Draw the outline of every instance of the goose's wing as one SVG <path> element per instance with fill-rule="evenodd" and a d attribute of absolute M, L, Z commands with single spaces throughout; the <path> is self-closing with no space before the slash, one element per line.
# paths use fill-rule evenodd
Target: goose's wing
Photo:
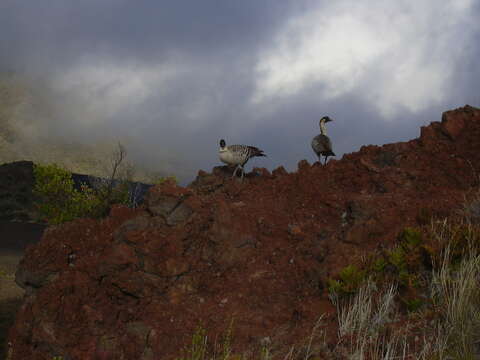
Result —
<path fill-rule="evenodd" d="M 330 140 L 326 135 L 320 134 L 319 134 L 312 139 L 311 145 L 313 150 L 318 154 L 325 152 L 332 151 L 332 145 Z"/>
<path fill-rule="evenodd" d="M 248 146 L 250 155 L 250 157 L 258 156 L 258 157 L 262 156 L 266 156 L 263 151 L 256 147 L 252 146 Z"/>

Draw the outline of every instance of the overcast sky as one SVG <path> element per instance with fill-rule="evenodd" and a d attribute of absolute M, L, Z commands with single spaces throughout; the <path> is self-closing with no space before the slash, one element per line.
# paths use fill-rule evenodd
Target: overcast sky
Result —
<path fill-rule="evenodd" d="M 405 141 L 418 136 L 420 126 L 439 120 L 443 111 L 465 105 L 480 106 L 480 0 L 339 0 L 335 1 L 281 0 L 206 0 L 202 1 L 118 0 L 59 0 L 37 1 L 0 0 L 0 71 L 12 71 L 26 76 L 35 83 L 48 106 L 48 111 L 34 119 L 35 134 L 53 142 L 70 138 L 82 141 L 99 141 L 104 137 L 124 139 L 130 156 L 136 161 L 160 170 L 169 163 L 184 181 L 192 180 L 199 169 L 209 170 L 218 163 L 218 142 L 222 137 L 229 143 L 254 145 L 264 150 L 269 158 L 257 158 L 246 166 L 265 166 L 271 170 L 280 165 L 294 171 L 300 159 L 317 160 L 310 147 L 310 139 L 319 132 L 318 120 L 326 114 L 335 120 L 327 125 L 338 160 L 344 153 L 355 152 L 363 145 Z"/>

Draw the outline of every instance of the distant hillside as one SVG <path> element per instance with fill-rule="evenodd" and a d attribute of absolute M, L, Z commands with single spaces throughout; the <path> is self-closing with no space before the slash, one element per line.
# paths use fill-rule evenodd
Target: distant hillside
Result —
<path fill-rule="evenodd" d="M 40 129 L 38 124 L 45 118 L 50 117 L 54 113 L 47 99 L 42 98 L 38 90 L 31 86 L 29 82 L 17 75 L 0 73 L 0 164 L 26 160 L 41 164 L 56 163 L 74 173 L 85 174 L 102 177 L 108 177 L 110 159 L 117 146 L 119 139 L 111 139 L 95 143 L 81 143 L 68 138 L 46 137 L 49 129 Z M 162 172 L 161 168 L 153 170 L 145 167 L 141 164 L 128 163 L 128 145 L 123 143 L 127 151 L 127 159 L 124 165 L 125 171 L 133 171 L 132 180 L 148 183 L 161 176 L 173 175 L 170 173 Z"/>

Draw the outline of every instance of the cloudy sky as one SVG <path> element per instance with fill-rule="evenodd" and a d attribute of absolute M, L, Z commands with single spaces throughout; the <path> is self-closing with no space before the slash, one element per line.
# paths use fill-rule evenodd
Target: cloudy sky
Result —
<path fill-rule="evenodd" d="M 101 141 L 105 138 L 123 140 L 134 162 L 162 171 L 176 172 L 184 182 L 192 180 L 198 169 L 209 170 L 219 163 L 217 154 L 219 138 L 226 138 L 227 144 L 240 143 L 258 146 L 268 154 L 268 158 L 256 159 L 246 166 L 265 166 L 271 170 L 280 165 L 294 171 L 300 159 L 316 160 L 310 146 L 311 137 L 318 133 L 318 119 L 326 114 L 335 120 L 327 127 L 338 159 L 345 153 L 356 151 L 363 145 L 404 141 L 418 136 L 420 126 L 439 120 L 443 111 L 468 104 L 480 107 L 480 21 L 480 1 L 476 0 L 339 0 L 335 1 L 291 0 L 192 1 L 126 0 L 62 0 L 34 1 L 0 0 L 0 72 L 13 72 L 29 78 L 47 110 L 38 109 L 31 123 L 35 136 L 53 142 L 69 139 L 84 142 Z"/>

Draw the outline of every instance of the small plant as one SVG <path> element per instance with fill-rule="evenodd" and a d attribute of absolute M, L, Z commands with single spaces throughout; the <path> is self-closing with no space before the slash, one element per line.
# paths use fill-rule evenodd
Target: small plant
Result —
<path fill-rule="evenodd" d="M 329 279 L 328 282 L 329 293 L 335 293 L 341 295 L 354 294 L 365 279 L 366 272 L 364 270 L 360 270 L 357 266 L 353 265 L 349 265 L 342 269 L 339 274 L 339 280 Z"/>
<path fill-rule="evenodd" d="M 242 358 L 232 354 L 231 349 L 231 344 L 233 333 L 233 320 L 232 320 L 228 329 L 221 343 L 220 355 L 218 355 L 216 346 L 214 346 L 213 353 L 213 357 L 209 356 L 209 351 L 208 337 L 205 329 L 200 325 L 193 334 L 191 344 L 184 349 L 184 356 L 176 360 L 206 360 L 210 358 L 222 360 L 235 359 L 240 359 Z"/>
<path fill-rule="evenodd" d="M 375 272 L 383 272 L 388 264 L 384 257 L 382 256 L 373 261 L 371 267 L 371 269 Z"/>
<path fill-rule="evenodd" d="M 91 180 L 91 184 L 93 185 L 93 189 L 89 190 L 94 194 L 103 210 L 103 215 L 105 215 L 112 204 L 121 204 L 129 206 L 131 201 L 131 196 L 129 186 L 127 182 L 123 181 L 119 182 L 113 186 L 109 185 L 112 180 L 106 179 L 100 179 L 96 178 Z"/>
<path fill-rule="evenodd" d="M 174 184 L 178 184 L 178 180 L 176 176 L 172 175 L 168 176 L 162 176 L 155 179 L 153 183 L 156 185 L 158 185 L 162 184 L 166 182 L 170 182 Z"/>
<path fill-rule="evenodd" d="M 42 218 L 52 225 L 59 224 L 79 218 L 84 217 L 98 218 L 107 215 L 112 204 L 120 204 L 129 205 L 131 200 L 129 186 L 126 181 L 118 181 L 115 185 L 113 179 L 103 181 L 102 179 L 93 182 L 95 188 L 91 188 L 82 183 L 80 192 L 74 188 L 74 184 L 71 173 L 55 164 L 49 165 L 34 165 L 35 185 L 33 191 L 36 200 L 35 204 Z"/>
<path fill-rule="evenodd" d="M 98 213 L 100 205 L 99 199 L 95 196 L 94 192 L 86 187 L 83 187 L 83 193 L 74 189 L 72 175 L 66 170 L 61 168 L 55 164 L 50 165 L 34 165 L 34 169 L 35 183 L 33 193 L 37 200 L 35 204 L 40 214 L 49 224 L 58 224 L 69 221 L 79 217 L 94 217 Z"/>
<path fill-rule="evenodd" d="M 406 307 L 409 312 L 414 312 L 418 310 L 424 305 L 424 301 L 418 298 L 415 298 L 411 299 L 402 299 L 402 300 Z"/>
<path fill-rule="evenodd" d="M 207 351 L 207 342 L 208 340 L 205 329 L 199 326 L 192 337 L 192 341 L 189 347 L 184 348 L 185 356 L 177 360 L 202 360 L 206 359 Z"/>
<path fill-rule="evenodd" d="M 401 272 L 402 270 L 406 270 L 407 265 L 405 257 L 405 252 L 401 247 L 397 247 L 388 252 L 388 261 L 395 267 L 398 272 Z"/>
<path fill-rule="evenodd" d="M 343 286 L 342 282 L 339 281 L 334 279 L 329 279 L 327 280 L 328 286 L 328 290 L 330 294 L 339 294 L 343 293 Z"/>
<path fill-rule="evenodd" d="M 351 286 L 352 287 L 358 287 L 358 286 L 364 279 L 365 274 L 364 271 L 359 270 L 355 265 L 350 265 L 341 270 L 341 271 L 339 275 L 341 280 L 346 284 Z"/>
<path fill-rule="evenodd" d="M 267 345 L 263 345 L 261 348 L 260 353 L 260 359 L 263 360 L 270 360 L 272 357 L 269 347 Z"/>
<path fill-rule="evenodd" d="M 231 344 L 233 336 L 233 328 L 234 320 L 233 317 L 224 337 L 223 338 L 222 342 L 221 357 L 222 360 L 226 360 L 230 358 L 231 352 Z"/>
<path fill-rule="evenodd" d="M 406 250 L 411 250 L 419 246 L 423 241 L 422 234 L 420 230 L 415 228 L 407 227 L 401 232 L 401 233 L 399 237 L 400 238 L 402 247 Z"/>

